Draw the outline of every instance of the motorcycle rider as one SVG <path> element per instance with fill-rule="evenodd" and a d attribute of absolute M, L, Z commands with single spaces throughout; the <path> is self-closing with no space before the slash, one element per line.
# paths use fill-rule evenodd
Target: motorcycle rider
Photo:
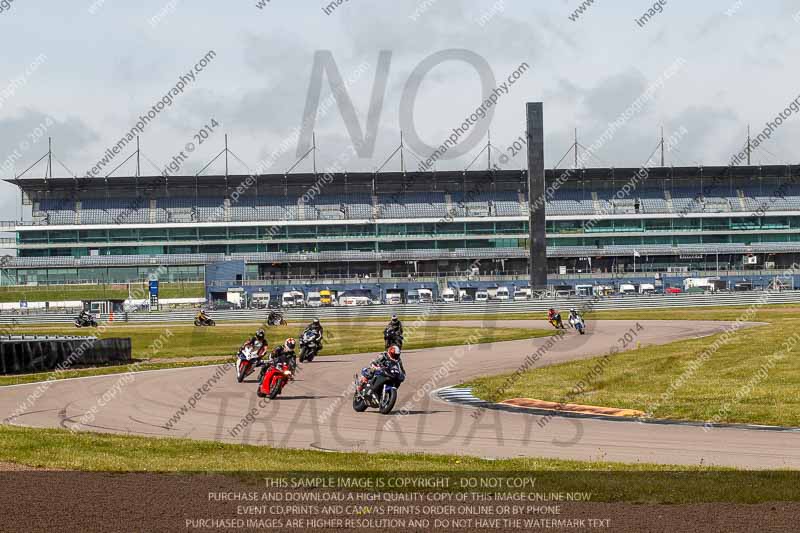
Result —
<path fill-rule="evenodd" d="M 363 369 L 359 384 L 358 391 L 362 392 L 364 388 L 372 379 L 376 371 L 382 368 L 385 368 L 394 364 L 398 364 L 401 370 L 405 375 L 405 370 L 400 357 L 401 353 L 401 349 L 395 345 L 391 346 L 377 358 L 371 362 L 369 367 Z"/>
<path fill-rule="evenodd" d="M 283 317 L 282 313 L 274 309 L 270 311 L 267 320 L 267 325 L 279 325 Z"/>
<path fill-rule="evenodd" d="M 263 365 L 259 379 L 261 381 L 268 370 L 272 366 L 282 363 L 288 364 L 292 371 L 296 371 L 297 365 L 297 359 L 294 351 L 296 344 L 295 338 L 287 338 L 283 345 L 277 347 L 273 350 L 268 359 Z"/>
<path fill-rule="evenodd" d="M 197 316 L 196 315 L 196 320 L 200 321 L 202 323 L 207 323 L 210 319 L 208 315 L 206 313 L 205 309 L 201 308 Z"/>
<path fill-rule="evenodd" d="M 78 321 L 83 324 L 84 323 L 90 323 L 93 318 L 93 316 L 84 309 L 83 309 L 78 316 Z"/>
<path fill-rule="evenodd" d="M 552 323 L 555 322 L 555 327 L 560 328 L 564 328 L 561 316 L 559 312 L 552 308 L 548 309 L 548 321 Z"/>
<path fill-rule="evenodd" d="M 396 314 L 393 314 L 387 326 L 386 331 L 390 331 L 399 335 L 403 335 L 403 328 L 402 323 Z"/>
<path fill-rule="evenodd" d="M 402 323 L 399 319 L 396 314 L 393 314 L 389 323 L 384 331 L 384 338 L 387 344 L 387 350 L 390 342 L 395 339 L 400 339 L 403 335 L 403 328 Z"/>
<path fill-rule="evenodd" d="M 307 326 L 306 331 L 313 331 L 317 334 L 318 340 L 321 343 L 323 336 L 323 328 L 319 319 L 320 318 L 314 318 L 311 323 Z"/>
<path fill-rule="evenodd" d="M 576 323 L 582 319 L 581 315 L 578 312 L 576 308 L 571 308 L 569 314 L 569 315 L 568 321 L 574 328 Z"/>
<path fill-rule="evenodd" d="M 263 356 L 267 353 L 269 345 L 263 329 L 258 329 L 255 335 L 243 344 L 241 349 L 251 348 L 256 350 L 258 362 L 257 360 L 254 366 L 259 366 L 263 365 Z"/>

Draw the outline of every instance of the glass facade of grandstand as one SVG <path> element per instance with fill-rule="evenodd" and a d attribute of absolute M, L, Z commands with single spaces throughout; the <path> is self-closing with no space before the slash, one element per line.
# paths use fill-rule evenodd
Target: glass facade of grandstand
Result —
<path fill-rule="evenodd" d="M 3 283 L 139 280 L 160 267 L 163 278 L 187 280 L 202 279 L 205 264 L 230 259 L 245 260 L 249 277 L 263 279 L 292 276 L 324 276 L 436 274 L 462 272 L 475 264 L 485 273 L 523 273 L 527 271 L 528 211 L 527 176 L 521 171 L 408 174 L 339 174 L 326 177 L 301 174 L 262 176 L 248 181 L 248 176 L 132 177 L 100 179 L 23 179 L 10 181 L 23 189 L 23 203 L 31 207 L 32 221 L 16 226 L 18 256 L 3 268 Z M 644 177 L 637 169 L 590 169 L 574 171 L 560 186 L 556 186 L 563 171 L 547 172 L 552 194 L 546 196 L 548 257 L 550 272 L 630 272 L 635 257 L 639 270 L 664 271 L 673 267 L 706 268 L 713 264 L 728 269 L 790 265 L 800 256 L 800 185 L 795 185 L 798 167 L 769 167 L 657 168 Z"/>

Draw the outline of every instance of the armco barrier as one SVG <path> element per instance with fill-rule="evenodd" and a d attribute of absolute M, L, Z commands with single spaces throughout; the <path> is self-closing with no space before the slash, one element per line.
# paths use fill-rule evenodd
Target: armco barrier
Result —
<path fill-rule="evenodd" d="M 553 300 L 539 300 L 479 303 L 458 303 L 418 305 L 375 305 L 355 307 L 311 308 L 289 309 L 285 311 L 286 320 L 309 321 L 315 316 L 328 321 L 340 319 L 366 319 L 387 320 L 391 314 L 396 313 L 406 318 L 458 315 L 474 316 L 479 319 L 481 315 L 510 314 L 543 312 L 552 307 L 564 310 L 572 307 L 581 308 L 587 305 L 589 298 L 562 298 Z M 649 296 L 618 296 L 601 298 L 590 304 L 594 310 L 620 310 L 724 306 L 744 306 L 762 303 L 767 304 L 800 304 L 800 290 L 766 292 L 756 291 L 736 293 L 659 295 Z M 109 328 L 118 323 L 191 322 L 196 312 L 190 311 L 138 312 L 123 316 L 117 315 Z M 0 324 L 4 333 L 13 333 L 14 325 L 49 323 L 58 324 L 70 323 L 75 319 L 73 315 L 53 314 L 36 315 L 0 315 Z M 235 310 L 231 311 L 213 311 L 209 313 L 215 320 L 228 321 L 261 321 L 266 317 L 267 310 Z M 109 317 L 101 316 L 99 320 L 104 323 Z"/>
<path fill-rule="evenodd" d="M 83 365 L 91 365 L 131 362 L 131 340 L 127 338 L 119 338 L 99 339 L 95 337 L 29 337 L 0 337 L 0 374 L 42 372 L 60 368 L 65 369 Z"/>

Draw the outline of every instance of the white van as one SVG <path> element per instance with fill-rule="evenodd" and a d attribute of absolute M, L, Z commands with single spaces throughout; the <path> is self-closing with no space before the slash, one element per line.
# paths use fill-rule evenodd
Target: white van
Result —
<path fill-rule="evenodd" d="M 442 294 L 442 298 L 443 302 L 447 303 L 451 303 L 455 302 L 456 298 L 456 294 L 454 290 L 452 288 L 448 288 L 443 290 Z"/>
<path fill-rule="evenodd" d="M 339 298 L 339 306 L 357 306 L 372 305 L 372 299 L 366 296 L 361 296 L 349 295 L 345 294 Z"/>
<path fill-rule="evenodd" d="M 306 305 L 309 307 L 321 307 L 321 297 L 320 292 L 310 291 L 307 295 Z"/>
<path fill-rule="evenodd" d="M 294 298 L 295 307 L 304 307 L 305 305 L 305 300 L 304 293 L 300 291 L 292 291 Z"/>
<path fill-rule="evenodd" d="M 345 292 L 339 296 L 339 306 L 359 306 L 370 305 L 374 302 L 370 291 L 361 289 L 355 289 Z"/>
<path fill-rule="evenodd" d="M 424 304 L 433 303 L 433 293 L 431 289 L 422 288 L 417 291 L 418 293 L 419 303 Z"/>
<path fill-rule="evenodd" d="M 619 287 L 619 294 L 624 295 L 632 294 L 636 294 L 636 289 L 634 285 L 630 284 L 621 284 Z"/>
<path fill-rule="evenodd" d="M 504 287 L 498 287 L 496 293 L 496 299 L 500 301 L 508 301 L 510 298 L 510 293 L 508 288 L 503 286 Z"/>
<path fill-rule="evenodd" d="M 655 286 L 652 284 L 648 283 L 644 283 L 639 286 L 639 293 L 642 294 L 647 294 L 651 295 L 655 293 Z"/>
<path fill-rule="evenodd" d="M 253 307 L 261 309 L 265 309 L 269 307 L 271 297 L 270 293 L 264 293 L 260 292 L 258 293 L 253 293 L 251 297 L 251 302 Z"/>
<path fill-rule="evenodd" d="M 295 296 L 293 292 L 283 292 L 281 298 L 281 306 L 286 308 L 291 307 L 295 307 Z"/>
<path fill-rule="evenodd" d="M 478 290 L 475 294 L 475 302 L 487 302 L 489 297 L 488 292 L 484 290 Z"/>
<path fill-rule="evenodd" d="M 528 287 L 520 287 L 515 290 L 514 295 L 514 300 L 516 301 L 527 300 L 531 298 L 531 289 Z"/>

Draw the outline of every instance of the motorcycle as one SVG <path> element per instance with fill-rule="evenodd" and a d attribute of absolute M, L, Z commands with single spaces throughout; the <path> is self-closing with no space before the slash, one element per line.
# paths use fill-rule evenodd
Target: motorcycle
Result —
<path fill-rule="evenodd" d="M 585 333 L 585 323 L 583 317 L 578 316 L 577 318 L 570 318 L 570 325 L 575 329 L 582 335 L 586 334 Z"/>
<path fill-rule="evenodd" d="M 271 399 L 275 399 L 282 391 L 285 386 L 289 381 L 294 379 L 294 373 L 288 363 L 278 363 L 270 366 L 268 371 L 262 375 L 257 392 L 257 396 L 262 398 L 267 396 Z"/>
<path fill-rule="evenodd" d="M 91 314 L 86 316 L 80 316 L 75 319 L 75 325 L 77 328 L 90 327 L 97 327 L 98 325 L 95 319 Z"/>
<path fill-rule="evenodd" d="M 388 328 L 384 330 L 385 348 L 386 349 L 393 345 L 398 347 L 402 349 L 404 339 L 403 335 Z"/>
<path fill-rule="evenodd" d="M 282 314 L 274 312 L 271 312 L 267 319 L 267 326 L 283 326 L 288 325 L 284 318 Z"/>
<path fill-rule="evenodd" d="M 216 324 L 214 320 L 208 317 L 204 318 L 203 318 L 199 316 L 195 318 L 194 325 L 198 327 L 215 326 Z"/>
<path fill-rule="evenodd" d="M 376 370 L 371 380 L 359 391 L 360 379 L 359 375 L 355 375 L 355 391 L 353 401 L 353 407 L 356 412 L 363 412 L 369 407 L 378 409 L 381 414 L 390 414 L 397 400 L 398 389 L 405 379 L 405 375 L 400 368 L 400 364 L 396 363 L 388 367 Z"/>
<path fill-rule="evenodd" d="M 554 328 L 559 329 L 566 329 L 561 318 L 560 314 L 556 314 L 552 319 L 549 319 L 549 322 Z"/>
<path fill-rule="evenodd" d="M 317 355 L 318 355 L 321 348 L 321 340 L 316 332 L 312 330 L 306 330 L 302 335 L 300 339 L 300 362 L 312 362 Z"/>
<path fill-rule="evenodd" d="M 237 382 L 241 383 L 246 377 L 253 373 L 256 367 L 256 363 L 259 359 L 258 354 L 259 350 L 253 347 L 246 347 L 241 350 L 237 356 L 236 372 Z"/>

